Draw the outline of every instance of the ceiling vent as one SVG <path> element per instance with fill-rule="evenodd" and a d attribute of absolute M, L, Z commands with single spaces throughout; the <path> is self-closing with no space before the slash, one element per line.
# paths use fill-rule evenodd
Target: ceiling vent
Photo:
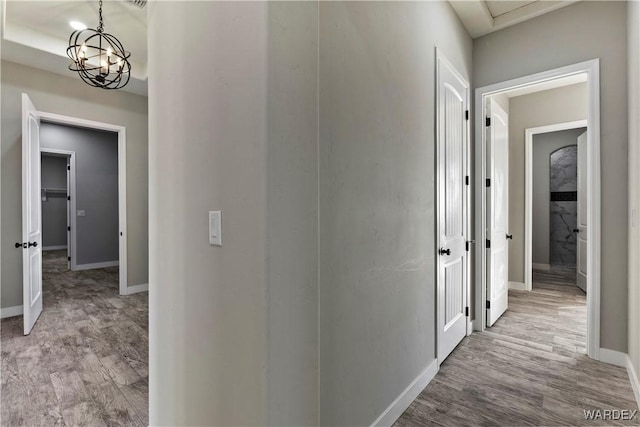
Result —
<path fill-rule="evenodd" d="M 141 8 L 141 9 L 145 7 L 147 3 L 147 0 L 126 0 L 130 3 Z"/>

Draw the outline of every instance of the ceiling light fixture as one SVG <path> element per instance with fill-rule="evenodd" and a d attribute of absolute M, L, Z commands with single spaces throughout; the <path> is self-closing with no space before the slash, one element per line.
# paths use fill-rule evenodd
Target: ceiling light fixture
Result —
<path fill-rule="evenodd" d="M 77 29 L 70 36 L 67 54 L 73 62 L 69 65 L 69 69 L 78 73 L 81 79 L 91 86 L 107 89 L 118 89 L 126 86 L 130 78 L 131 65 L 128 60 L 131 54 L 127 51 L 116 37 L 103 31 L 102 0 L 99 0 L 99 24 L 97 29 Z"/>
<path fill-rule="evenodd" d="M 70 21 L 69 24 L 73 29 L 79 31 L 87 29 L 87 26 L 81 22 L 77 21 Z"/>

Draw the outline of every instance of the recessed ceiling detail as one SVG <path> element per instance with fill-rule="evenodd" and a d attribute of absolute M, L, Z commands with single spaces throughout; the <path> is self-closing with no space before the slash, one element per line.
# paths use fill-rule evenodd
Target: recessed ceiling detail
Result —
<path fill-rule="evenodd" d="M 70 21 L 76 21 L 92 28 L 97 26 L 98 4 L 96 0 L 56 1 L 10 1 L 2 1 L 2 58 L 14 62 L 67 76 L 74 76 L 68 72 L 70 61 L 66 53 L 71 28 Z M 147 95 L 147 32 L 146 9 L 128 1 L 108 1 L 109 12 L 105 17 L 105 25 L 112 33 L 117 34 L 118 38 L 131 54 L 132 73 L 130 83 L 121 90 L 143 95 Z"/>
<path fill-rule="evenodd" d="M 570 5 L 580 0 L 448 0 L 452 7 L 471 36 L 475 38 L 519 23 Z"/>

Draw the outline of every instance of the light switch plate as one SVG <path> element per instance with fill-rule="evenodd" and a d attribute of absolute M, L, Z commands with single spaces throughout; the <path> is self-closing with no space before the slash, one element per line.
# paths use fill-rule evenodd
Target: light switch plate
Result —
<path fill-rule="evenodd" d="M 222 246 L 222 236 L 221 229 L 222 231 L 221 220 L 221 211 L 209 211 L 209 241 L 211 245 L 218 246 Z"/>
<path fill-rule="evenodd" d="M 77 216 L 80 217 L 85 217 L 85 210 L 77 210 Z"/>

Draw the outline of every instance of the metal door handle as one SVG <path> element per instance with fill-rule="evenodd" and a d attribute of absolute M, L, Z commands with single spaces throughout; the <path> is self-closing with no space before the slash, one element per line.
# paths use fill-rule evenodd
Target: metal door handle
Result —
<path fill-rule="evenodd" d="M 577 229 L 573 229 L 574 234 L 575 233 L 579 233 L 580 231 L 580 230 L 576 228 Z"/>
<path fill-rule="evenodd" d="M 29 242 L 28 245 L 28 247 L 37 247 L 38 245 L 38 243 L 36 242 Z"/>
<path fill-rule="evenodd" d="M 22 243 L 16 242 L 15 244 L 15 248 L 22 248 L 26 249 L 27 247 L 27 243 Z"/>
<path fill-rule="evenodd" d="M 513 239 L 513 235 L 509 234 L 507 234 L 506 237 L 506 239 L 512 240 Z"/>
<path fill-rule="evenodd" d="M 442 255 L 451 255 L 451 249 L 447 249 L 441 248 L 439 250 L 439 254 Z"/>

